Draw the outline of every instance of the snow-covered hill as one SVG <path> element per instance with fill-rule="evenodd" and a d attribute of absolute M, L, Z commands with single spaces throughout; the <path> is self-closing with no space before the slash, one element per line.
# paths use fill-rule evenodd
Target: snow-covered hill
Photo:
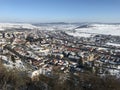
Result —
<path fill-rule="evenodd" d="M 50 24 L 41 24 L 36 26 L 40 29 L 38 30 L 72 30 L 76 28 L 77 26 L 78 28 L 78 25 L 72 24 L 52 24 L 48 23 Z"/>
<path fill-rule="evenodd" d="M 77 36 L 86 37 L 90 37 L 91 35 L 102 34 L 107 35 L 111 35 L 120 36 L 120 24 L 92 24 L 88 25 L 84 25 L 77 27 L 74 31 L 76 32 L 66 32 L 70 35 Z"/>
<path fill-rule="evenodd" d="M 20 23 L 0 23 L 0 30 L 4 30 L 14 28 L 23 28 L 32 29 L 37 28 L 37 27 L 30 24 L 26 24 L 22 23 L 18 24 Z"/>
<path fill-rule="evenodd" d="M 120 24 L 84 24 L 86 25 L 80 24 L 40 24 L 35 26 L 34 24 L 29 24 L 19 23 L 21 24 L 17 23 L 0 23 L 0 31 L 3 30 L 14 28 L 24 28 L 31 29 L 35 30 L 33 29 L 44 30 L 62 30 L 69 34 L 69 35 L 76 36 L 85 37 L 89 37 L 93 35 L 100 34 L 111 35 L 120 36 Z"/>
<path fill-rule="evenodd" d="M 6 30 L 7 29 L 16 28 L 20 28 L 33 29 L 46 30 L 71 30 L 77 27 L 76 25 L 72 24 L 42 24 L 36 25 L 32 24 L 20 23 L 0 23 L 0 31 Z"/>
<path fill-rule="evenodd" d="M 91 24 L 93 25 L 89 25 L 92 27 L 84 28 L 80 28 L 76 29 L 76 31 L 81 32 L 89 33 L 102 34 L 111 35 L 115 35 L 120 36 L 120 25 L 116 25 L 112 24 L 114 25 L 108 24 Z"/>

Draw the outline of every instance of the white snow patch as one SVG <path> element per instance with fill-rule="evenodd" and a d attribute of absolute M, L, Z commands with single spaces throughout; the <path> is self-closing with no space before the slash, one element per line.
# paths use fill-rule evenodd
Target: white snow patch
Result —
<path fill-rule="evenodd" d="M 91 37 L 93 35 L 91 34 L 86 33 L 82 33 L 74 32 L 76 33 L 70 32 L 66 32 L 67 34 L 75 37 Z"/>
<path fill-rule="evenodd" d="M 109 71 L 111 75 L 116 75 L 114 76 L 120 77 L 120 71 L 119 70 L 115 70 L 111 69 Z"/>
<path fill-rule="evenodd" d="M 0 31 L 6 30 L 6 29 L 19 28 L 23 28 L 32 29 L 37 28 L 37 27 L 30 24 L 21 23 L 23 24 L 19 23 L 21 24 L 17 23 L 0 23 Z"/>
<path fill-rule="evenodd" d="M 102 24 L 91 24 L 93 25 L 89 25 L 92 27 L 85 28 L 81 28 L 75 29 L 78 33 L 85 32 L 85 33 L 98 34 L 111 35 L 120 36 L 120 25 L 116 25 L 112 24 L 114 25 Z"/>
<path fill-rule="evenodd" d="M 16 62 L 14 63 L 5 56 L 0 55 L 2 56 L 1 57 L 4 61 L 3 65 L 8 68 L 12 69 L 17 68 L 15 69 L 25 70 L 26 69 L 22 61 L 20 60 L 16 60 Z"/>
<path fill-rule="evenodd" d="M 12 69 L 17 68 L 15 69 L 25 70 L 25 66 L 23 64 L 21 60 L 16 60 L 16 63 L 14 63 L 10 61 L 9 60 L 9 64 L 4 64 L 4 66 L 6 66 L 8 68 Z"/>
<path fill-rule="evenodd" d="M 105 43 L 108 45 L 119 47 L 120 47 L 120 44 L 110 43 Z"/>
<path fill-rule="evenodd" d="M 0 31 L 4 31 L 4 29 L 0 27 Z"/>

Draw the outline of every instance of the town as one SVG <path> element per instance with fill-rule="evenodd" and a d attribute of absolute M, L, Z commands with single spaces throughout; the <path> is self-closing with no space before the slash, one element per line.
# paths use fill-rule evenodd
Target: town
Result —
<path fill-rule="evenodd" d="M 39 30 L 35 29 L 37 30 L 28 29 L 24 30 L 20 29 L 22 30 L 15 30 L 1 31 L 0 34 L 0 59 L 3 64 L 9 69 L 17 68 L 17 69 L 29 71 L 27 72 L 30 73 L 30 77 L 35 77 L 33 76 L 42 74 L 48 76 L 52 76 L 54 72 L 55 73 L 66 73 L 70 72 L 77 75 L 79 72 L 83 72 L 89 71 L 93 73 L 95 73 L 99 75 L 107 75 L 107 74 L 120 76 L 119 75 L 120 71 L 120 45 L 119 47 L 120 41 L 120 36 L 102 35 L 96 35 L 92 37 L 88 38 L 82 37 L 74 37 L 61 30 L 57 31 Z M 110 43 L 118 43 L 118 45 L 113 45 Z"/>

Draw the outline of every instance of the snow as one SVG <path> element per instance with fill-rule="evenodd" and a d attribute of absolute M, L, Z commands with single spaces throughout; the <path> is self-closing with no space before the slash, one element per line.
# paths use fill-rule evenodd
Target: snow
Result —
<path fill-rule="evenodd" d="M 38 26 L 39 30 L 50 30 L 48 31 L 57 30 L 72 30 L 77 27 L 77 25 L 67 24 L 68 25 L 64 24 L 66 25 L 62 24 L 63 25 L 57 24 L 53 25 L 51 24 L 47 25 L 47 24 L 43 26 L 41 25 L 42 26 Z"/>
<path fill-rule="evenodd" d="M 22 23 L 0 23 L 0 31 L 7 30 L 5 29 L 18 28 L 23 28 L 32 29 L 37 28 L 37 27 L 30 24 Z"/>
<path fill-rule="evenodd" d="M 6 61 L 7 61 L 8 58 L 6 56 L 0 55 L 0 58 Z"/>
<path fill-rule="evenodd" d="M 4 66 L 6 66 L 7 68 L 13 69 L 15 68 L 20 70 L 25 70 L 25 67 L 23 63 L 21 60 L 16 60 L 16 62 L 14 63 L 12 61 L 8 61 L 8 63 L 4 63 Z M 9 63 L 9 64 L 8 64 Z"/>
<path fill-rule="evenodd" d="M 105 43 L 108 45 L 119 47 L 120 47 L 120 44 L 110 43 Z"/>
<path fill-rule="evenodd" d="M 1 27 L 0 26 L 0 31 L 4 31 L 5 30 Z"/>
<path fill-rule="evenodd" d="M 85 33 L 98 34 L 111 35 L 120 36 L 120 25 L 116 25 L 112 24 L 114 25 L 108 24 L 91 24 L 90 27 L 86 28 L 81 28 L 75 29 L 78 33 L 82 33 L 81 32 Z"/>
<path fill-rule="evenodd" d="M 96 50 L 106 50 L 108 49 L 100 47 Z"/>
<path fill-rule="evenodd" d="M 114 76 L 120 77 L 120 71 L 118 70 L 110 69 L 109 72 L 111 75 L 116 75 Z"/>
<path fill-rule="evenodd" d="M 21 70 L 25 70 L 26 69 L 22 61 L 20 60 L 16 60 L 16 62 L 14 63 L 10 60 L 8 60 L 10 59 L 5 56 L 1 55 L 0 56 L 4 62 L 3 65 L 8 68 L 10 69 L 14 69 L 15 68 Z"/>
<path fill-rule="evenodd" d="M 120 69 L 120 67 L 119 65 L 117 69 Z"/>
<path fill-rule="evenodd" d="M 45 30 L 51 30 L 49 31 L 54 30 L 70 30 L 75 28 L 78 26 L 71 24 L 66 24 L 68 25 L 64 24 L 48 24 L 37 26 L 31 25 L 33 24 L 21 23 L 0 23 L 0 31 L 7 30 L 5 29 L 18 28 L 23 28 L 32 29 Z"/>
<path fill-rule="evenodd" d="M 31 25 L 33 24 L 21 23 L 0 23 L 0 31 L 13 28 L 25 28 L 30 29 L 45 30 L 51 30 L 49 31 L 56 30 L 62 30 L 66 32 L 70 35 L 77 37 L 77 36 L 82 37 L 91 37 L 91 35 L 102 34 L 107 35 L 111 35 L 120 36 L 120 24 L 88 24 L 88 27 L 82 28 L 76 28 L 82 24 L 77 25 L 79 24 L 48 24 L 37 26 Z M 75 30 L 75 32 L 72 32 L 72 30 Z"/>
<path fill-rule="evenodd" d="M 93 35 L 91 34 L 86 33 L 82 33 L 74 32 L 76 33 L 70 32 L 66 32 L 67 34 L 75 37 L 91 37 Z"/>

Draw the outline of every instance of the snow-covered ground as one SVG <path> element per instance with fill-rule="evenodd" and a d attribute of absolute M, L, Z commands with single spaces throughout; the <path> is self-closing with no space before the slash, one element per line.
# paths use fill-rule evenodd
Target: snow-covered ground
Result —
<path fill-rule="evenodd" d="M 18 28 L 23 28 L 32 29 L 45 30 L 70 30 L 75 28 L 78 26 L 71 24 L 48 24 L 36 26 L 31 24 L 21 23 L 0 23 L 0 31 L 7 30 L 5 29 Z"/>
<path fill-rule="evenodd" d="M 77 32 L 67 32 L 67 34 L 72 36 L 76 37 L 80 36 L 78 37 L 90 37 L 94 34 L 85 33 L 83 33 L 81 32 L 82 33 Z"/>
<path fill-rule="evenodd" d="M 120 25 L 116 24 L 117 25 L 113 24 L 114 25 L 110 24 L 93 24 L 89 25 L 89 27 L 81 28 L 74 29 L 79 33 L 83 32 L 81 33 L 85 32 L 83 33 L 88 33 L 91 34 L 89 33 L 94 34 L 98 34 L 111 35 L 120 36 Z"/>
<path fill-rule="evenodd" d="M 114 75 L 118 77 L 119 79 L 120 75 L 120 70 L 109 69 L 109 73 L 112 75 Z"/>
<path fill-rule="evenodd" d="M 20 23 L 0 23 L 0 31 L 3 30 L 9 29 L 12 28 L 24 28 L 31 29 L 46 30 L 61 30 L 66 31 L 69 35 L 83 37 L 90 37 L 91 35 L 100 34 L 111 35 L 120 36 L 120 24 L 86 24 L 84 28 L 82 25 L 83 24 L 46 24 L 42 25 L 41 23 L 41 25 L 37 25 L 37 26 L 30 24 L 22 23 L 18 24 Z M 72 32 L 72 30 L 74 31 L 76 32 Z"/>
<path fill-rule="evenodd" d="M 46 24 L 37 26 L 39 29 L 40 30 L 48 30 L 52 31 L 53 30 L 64 30 L 62 31 L 67 30 L 71 30 L 75 29 L 78 25 L 72 24 Z"/>
<path fill-rule="evenodd" d="M 5 29 L 18 28 L 23 28 L 32 29 L 37 28 L 37 27 L 30 24 L 26 24 L 22 23 L 18 24 L 20 23 L 0 23 L 0 31 L 7 30 Z"/>
<path fill-rule="evenodd" d="M 16 62 L 15 63 L 8 59 L 8 57 L 1 55 L 0 56 L 3 60 L 3 65 L 8 68 L 10 69 L 14 69 L 15 68 L 21 70 L 26 70 L 26 68 L 21 60 L 16 60 Z"/>
<path fill-rule="evenodd" d="M 120 44 L 110 43 L 105 43 L 108 45 L 119 47 L 120 47 Z"/>

